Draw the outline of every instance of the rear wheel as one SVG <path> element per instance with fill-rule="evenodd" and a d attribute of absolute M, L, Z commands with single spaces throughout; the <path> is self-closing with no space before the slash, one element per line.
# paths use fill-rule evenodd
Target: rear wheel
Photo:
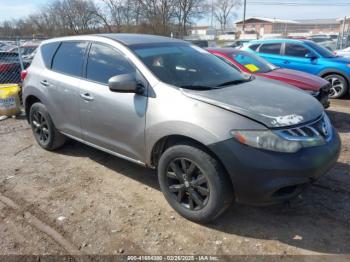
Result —
<path fill-rule="evenodd" d="M 348 84 L 346 80 L 343 76 L 336 74 L 332 74 L 324 77 L 324 79 L 330 82 L 331 86 L 329 97 L 332 98 L 339 98 L 346 94 L 348 89 Z"/>
<path fill-rule="evenodd" d="M 161 189 L 165 197 L 171 206 L 180 214 L 186 218 L 195 222 L 206 223 L 211 221 L 220 215 L 230 204 L 233 198 L 231 182 L 228 178 L 224 170 L 218 161 L 203 150 L 191 145 L 176 145 L 167 149 L 162 155 L 159 161 L 158 170 L 158 177 Z"/>
<path fill-rule="evenodd" d="M 62 146 L 65 142 L 65 136 L 63 135 L 56 129 L 46 108 L 42 103 L 38 102 L 32 105 L 30 109 L 30 113 L 29 118 L 33 133 L 36 140 L 41 147 L 47 150 L 54 150 Z"/>

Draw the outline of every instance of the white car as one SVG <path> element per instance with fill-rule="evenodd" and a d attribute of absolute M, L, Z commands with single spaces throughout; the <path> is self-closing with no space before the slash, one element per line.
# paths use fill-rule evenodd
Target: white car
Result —
<path fill-rule="evenodd" d="M 346 57 L 350 57 L 350 47 L 348 47 L 342 50 L 336 50 L 335 53 L 336 54 L 340 56 Z"/>

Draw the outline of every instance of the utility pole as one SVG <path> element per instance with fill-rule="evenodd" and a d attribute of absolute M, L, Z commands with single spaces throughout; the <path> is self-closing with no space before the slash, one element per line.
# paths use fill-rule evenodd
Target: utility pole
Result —
<path fill-rule="evenodd" d="M 246 0 L 244 0 L 244 7 L 243 22 L 243 34 L 245 31 L 245 27 L 246 13 Z"/>
<path fill-rule="evenodd" d="M 345 15 L 343 22 L 342 28 L 342 32 L 341 36 L 342 36 L 341 40 L 341 44 L 340 48 L 343 49 L 344 43 L 345 31 L 345 27 L 347 19 L 347 18 Z M 346 44 L 346 39 L 345 41 L 345 46 Z"/>
<path fill-rule="evenodd" d="M 214 5 L 213 1 L 215 0 L 212 0 L 211 3 L 211 27 L 213 27 L 213 23 L 214 9 Z"/>

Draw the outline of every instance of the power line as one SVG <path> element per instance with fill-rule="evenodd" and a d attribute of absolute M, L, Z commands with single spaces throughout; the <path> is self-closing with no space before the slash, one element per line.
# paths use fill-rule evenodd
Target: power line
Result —
<path fill-rule="evenodd" d="M 275 5 L 294 6 L 328 6 L 326 7 L 335 6 L 350 6 L 350 4 L 349 2 L 345 3 L 346 2 L 330 3 L 311 3 L 303 2 L 305 3 L 299 2 L 282 2 L 272 1 L 268 2 L 264 1 L 249 1 L 248 4 L 251 5 Z"/>

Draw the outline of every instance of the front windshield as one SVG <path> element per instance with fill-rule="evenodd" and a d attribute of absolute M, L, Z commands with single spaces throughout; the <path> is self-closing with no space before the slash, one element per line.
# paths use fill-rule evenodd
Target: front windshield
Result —
<path fill-rule="evenodd" d="M 247 69 L 252 73 L 266 73 L 276 69 L 277 67 L 258 56 L 247 52 L 238 52 L 240 53 L 236 53 L 232 54 L 232 58 Z"/>
<path fill-rule="evenodd" d="M 306 42 L 306 44 L 319 54 L 323 57 L 328 58 L 333 58 L 337 56 L 335 55 L 329 50 L 320 45 L 310 41 L 311 42 Z"/>
<path fill-rule="evenodd" d="M 231 84 L 237 84 L 245 81 L 249 81 L 246 76 L 235 70 L 229 65 L 203 49 L 192 45 L 182 44 L 151 44 L 153 45 L 134 46 L 130 46 L 136 54 L 151 71 L 162 81 L 169 84 L 180 87 L 185 88 L 201 90 L 205 90 L 217 88 Z"/>

